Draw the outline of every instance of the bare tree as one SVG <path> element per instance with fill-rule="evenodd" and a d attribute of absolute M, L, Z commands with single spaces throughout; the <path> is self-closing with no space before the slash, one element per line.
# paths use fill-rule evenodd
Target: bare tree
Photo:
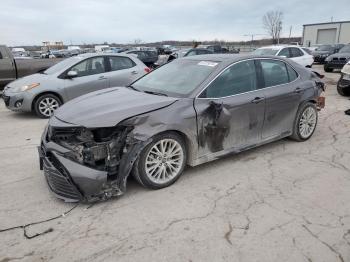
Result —
<path fill-rule="evenodd" d="M 144 42 L 140 39 L 135 39 L 134 42 L 135 45 L 139 45 L 143 43 Z"/>
<path fill-rule="evenodd" d="M 266 30 L 271 37 L 272 37 L 273 41 L 274 44 L 278 43 L 282 29 L 283 12 L 281 11 L 276 11 L 278 10 L 274 11 L 270 11 L 266 13 L 263 17 L 263 25 Z"/>

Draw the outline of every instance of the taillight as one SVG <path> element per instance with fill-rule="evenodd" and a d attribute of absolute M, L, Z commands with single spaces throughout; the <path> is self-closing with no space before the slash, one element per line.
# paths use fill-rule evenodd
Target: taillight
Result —
<path fill-rule="evenodd" d="M 147 67 L 145 68 L 144 69 L 146 73 L 147 73 L 151 72 L 151 69 Z"/>

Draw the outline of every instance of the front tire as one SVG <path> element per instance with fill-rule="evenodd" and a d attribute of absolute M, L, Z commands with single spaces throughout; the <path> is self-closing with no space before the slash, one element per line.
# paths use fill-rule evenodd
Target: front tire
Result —
<path fill-rule="evenodd" d="M 186 165 L 187 155 L 185 143 L 182 137 L 176 133 L 172 132 L 165 133 L 155 136 L 152 142 L 144 148 L 135 163 L 133 169 L 133 175 L 139 183 L 145 187 L 153 189 L 159 189 L 167 187 L 174 183 L 182 174 L 185 166 Z"/>
<path fill-rule="evenodd" d="M 316 107 L 315 104 L 311 103 L 312 102 L 307 102 L 300 107 L 297 113 L 293 128 L 293 132 L 291 136 L 292 139 L 296 141 L 302 142 L 308 140 L 313 134 L 316 128 L 318 119 L 318 112 Z"/>
<path fill-rule="evenodd" d="M 38 117 L 43 118 L 50 118 L 53 114 L 56 109 L 62 105 L 62 103 L 60 99 L 55 95 L 51 94 L 44 94 L 37 98 L 34 103 L 34 110 Z"/>
<path fill-rule="evenodd" d="M 333 69 L 329 67 L 326 65 L 324 65 L 324 71 L 329 73 L 334 71 L 333 70 Z"/>
<path fill-rule="evenodd" d="M 350 90 L 347 89 L 350 89 L 350 88 L 346 89 L 341 88 L 338 83 L 337 88 L 338 95 L 339 94 L 342 96 L 350 96 Z"/>

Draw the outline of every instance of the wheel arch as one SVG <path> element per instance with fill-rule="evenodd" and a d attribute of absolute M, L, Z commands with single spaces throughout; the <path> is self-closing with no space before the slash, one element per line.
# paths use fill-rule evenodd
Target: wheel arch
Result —
<path fill-rule="evenodd" d="M 181 131 L 176 129 L 170 129 L 159 132 L 153 135 L 153 137 L 159 135 L 167 133 L 174 133 L 180 136 L 183 140 L 185 144 L 187 156 L 187 164 L 192 165 L 191 163 L 193 162 L 195 149 L 195 145 L 194 145 L 192 140 L 190 139 L 188 135 Z"/>
<path fill-rule="evenodd" d="M 39 99 L 41 96 L 49 94 L 57 96 L 60 100 L 60 101 L 63 105 L 64 101 L 62 97 L 59 93 L 52 91 L 47 91 L 40 93 L 36 95 L 35 96 L 32 101 L 31 105 L 31 109 L 33 112 L 35 104 L 38 98 Z"/>

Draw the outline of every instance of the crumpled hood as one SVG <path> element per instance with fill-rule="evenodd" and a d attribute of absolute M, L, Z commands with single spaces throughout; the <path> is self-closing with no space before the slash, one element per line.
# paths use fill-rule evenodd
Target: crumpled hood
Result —
<path fill-rule="evenodd" d="M 10 92 L 14 91 L 10 89 L 12 89 L 23 86 L 28 85 L 35 83 L 40 83 L 45 80 L 49 78 L 49 75 L 41 74 L 37 73 L 35 74 L 29 75 L 18 79 L 8 84 L 5 89 L 6 90 L 9 92 Z"/>
<path fill-rule="evenodd" d="M 114 126 L 120 122 L 130 117 L 165 107 L 177 101 L 177 98 L 154 95 L 136 91 L 123 87 L 117 87 L 115 88 L 105 89 L 87 94 L 72 100 L 65 104 L 57 110 L 56 110 L 54 115 L 60 120 L 66 122 L 76 125 L 83 126 L 88 128 L 107 127 Z"/>

